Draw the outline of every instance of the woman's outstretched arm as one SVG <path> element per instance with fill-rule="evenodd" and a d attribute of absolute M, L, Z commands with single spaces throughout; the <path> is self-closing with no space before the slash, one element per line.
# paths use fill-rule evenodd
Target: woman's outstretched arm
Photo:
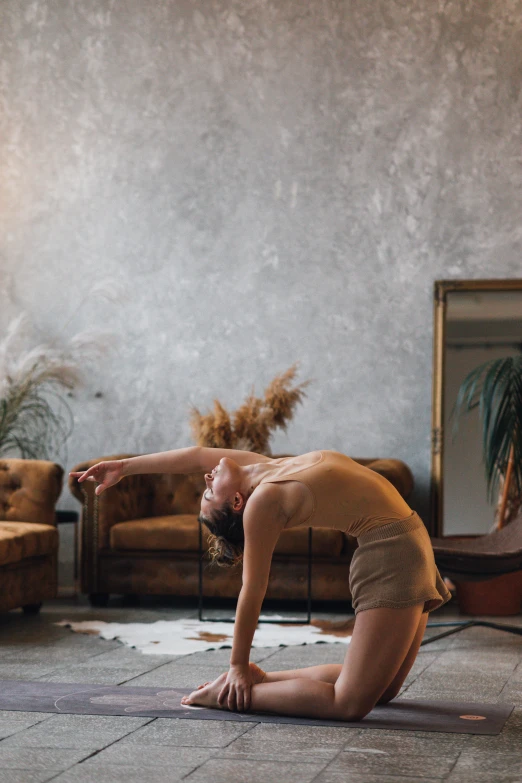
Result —
<path fill-rule="evenodd" d="M 250 703 L 250 689 L 253 683 L 249 663 L 250 651 L 264 597 L 267 589 L 273 551 L 287 519 L 281 508 L 279 501 L 279 494 L 273 485 L 268 484 L 258 488 L 257 493 L 249 501 L 245 509 L 243 521 L 245 543 L 244 544 L 242 586 L 237 604 L 234 633 L 229 672 L 219 696 L 220 703 L 227 703 L 229 709 L 248 710 Z"/>
<path fill-rule="evenodd" d="M 142 473 L 181 473 L 186 474 L 198 472 L 202 470 L 200 453 L 203 449 L 194 446 L 170 451 L 140 455 L 134 457 L 117 460 L 102 460 L 85 471 L 70 472 L 69 476 L 76 477 L 79 483 L 86 481 L 96 482 L 98 485 L 95 490 L 95 494 L 99 495 L 109 487 L 119 482 L 125 476 Z"/>
<path fill-rule="evenodd" d="M 191 447 L 183 448 L 156 453 L 139 455 L 121 460 L 122 464 L 122 476 L 146 473 L 195 473 L 201 470 L 200 447 L 193 446 Z"/>
<path fill-rule="evenodd" d="M 109 487 L 120 481 L 124 476 L 145 473 L 170 473 L 177 474 L 206 473 L 212 470 L 224 456 L 234 459 L 239 465 L 246 465 L 270 461 L 268 457 L 252 452 L 230 449 L 211 448 L 195 446 L 162 452 L 140 455 L 119 460 L 109 460 L 101 461 L 85 471 L 70 472 L 69 475 L 77 478 L 79 483 L 87 480 L 99 483 L 95 491 L 97 495 Z"/>
<path fill-rule="evenodd" d="M 277 489 L 272 484 L 260 486 L 246 507 L 243 518 L 244 538 L 244 546 L 242 570 L 242 587 L 238 601 L 238 606 L 230 665 L 248 665 L 252 640 L 258 623 L 260 609 L 267 589 L 273 552 L 282 530 L 287 520 L 280 505 Z"/>
<path fill-rule="evenodd" d="M 204 446 L 190 446 L 184 449 L 173 449 L 169 451 L 161 451 L 156 454 L 140 454 L 135 457 L 128 457 L 122 460 L 123 464 L 123 476 L 129 476 L 135 473 L 196 473 L 201 472 L 206 473 L 217 465 L 221 457 L 229 457 L 236 461 L 238 465 L 252 465 L 257 462 L 270 462 L 270 458 L 252 451 L 241 451 L 241 449 L 215 449 Z"/>
<path fill-rule="evenodd" d="M 240 465 L 246 465 L 270 461 L 268 457 L 252 452 L 240 450 L 194 446 L 156 453 L 140 455 L 122 460 L 123 464 L 123 475 L 128 475 L 140 473 L 181 473 L 185 474 L 211 471 L 224 456 L 235 460 Z"/>

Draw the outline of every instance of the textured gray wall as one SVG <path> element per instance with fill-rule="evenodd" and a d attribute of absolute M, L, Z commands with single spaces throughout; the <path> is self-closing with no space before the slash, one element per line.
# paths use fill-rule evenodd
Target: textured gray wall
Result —
<path fill-rule="evenodd" d="M 161 451 L 191 443 L 187 410 L 192 402 L 206 409 L 215 395 L 233 409 L 254 384 L 259 392 L 274 375 L 300 359 L 301 379 L 313 377 L 308 399 L 287 431 L 272 440 L 275 452 L 333 448 L 355 456 L 394 456 L 407 461 L 418 484 L 411 504 L 426 518 L 429 492 L 432 355 L 432 284 L 436 278 L 514 277 L 522 274 L 521 158 L 522 1 L 394 0 L 181 0 L 1 1 L 0 39 L 0 246 L 2 269 L 0 327 L 25 307 L 44 334 L 51 337 L 81 300 L 92 281 L 106 274 L 125 278 L 131 285 L 131 297 L 112 310 L 102 303 L 78 311 L 74 331 L 101 320 L 118 335 L 117 347 L 72 399 L 76 420 L 67 469 L 78 460 L 116 451 Z M 66 489 L 58 507 L 75 506 Z"/>

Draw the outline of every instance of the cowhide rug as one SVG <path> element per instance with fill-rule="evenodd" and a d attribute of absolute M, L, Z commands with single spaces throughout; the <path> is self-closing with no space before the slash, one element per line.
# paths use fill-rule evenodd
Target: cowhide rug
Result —
<path fill-rule="evenodd" d="M 104 639 L 111 640 L 115 639 L 146 654 L 184 655 L 205 650 L 227 647 L 232 647 L 234 624 L 225 622 L 203 622 L 193 619 L 162 620 L 151 623 L 110 623 L 102 621 L 75 621 L 63 620 L 55 624 L 69 627 L 75 632 L 96 635 Z M 312 618 L 311 624 L 286 624 L 282 616 L 272 616 L 268 619 L 281 619 L 281 623 L 268 622 L 259 624 L 255 632 L 252 647 L 266 647 L 299 645 L 330 642 L 340 642 L 346 644 L 350 643 L 355 619 L 337 622 Z"/>

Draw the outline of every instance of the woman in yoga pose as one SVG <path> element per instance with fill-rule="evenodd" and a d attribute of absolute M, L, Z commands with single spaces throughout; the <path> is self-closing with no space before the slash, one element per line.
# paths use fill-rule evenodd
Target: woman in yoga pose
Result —
<path fill-rule="evenodd" d="M 212 535 L 211 553 L 221 566 L 242 560 L 242 587 L 238 598 L 229 671 L 182 698 L 183 705 L 201 705 L 215 708 L 341 720 L 360 720 L 378 704 L 385 704 L 396 696 L 413 664 L 421 644 L 429 613 L 452 598 L 435 564 L 430 538 L 423 522 L 386 478 L 337 451 L 323 450 L 275 460 L 253 452 L 215 448 L 191 447 L 119 460 L 101 462 L 82 473 L 71 473 L 80 481 L 98 481 L 97 495 L 126 475 L 152 472 L 205 473 L 206 488 L 201 501 L 200 523 L 206 524 Z M 273 551 L 282 530 L 302 526 L 337 528 L 357 538 L 358 546 L 353 556 L 348 579 L 356 620 L 343 664 L 327 664 L 294 670 L 267 673 L 249 661 L 251 645 L 268 582 Z"/>

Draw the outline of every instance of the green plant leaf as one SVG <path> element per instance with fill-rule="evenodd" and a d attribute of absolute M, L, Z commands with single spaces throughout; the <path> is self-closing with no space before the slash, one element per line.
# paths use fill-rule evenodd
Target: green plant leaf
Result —
<path fill-rule="evenodd" d="M 473 369 L 461 383 L 451 414 L 454 418 L 453 427 L 453 440 L 458 428 L 458 418 L 479 406 L 479 416 L 482 420 L 482 439 L 483 461 L 485 468 L 488 502 L 493 503 L 498 492 L 500 479 L 506 473 L 511 446 L 514 450 L 513 480 L 518 492 L 522 492 L 522 355 L 516 355 L 486 362 Z"/>

